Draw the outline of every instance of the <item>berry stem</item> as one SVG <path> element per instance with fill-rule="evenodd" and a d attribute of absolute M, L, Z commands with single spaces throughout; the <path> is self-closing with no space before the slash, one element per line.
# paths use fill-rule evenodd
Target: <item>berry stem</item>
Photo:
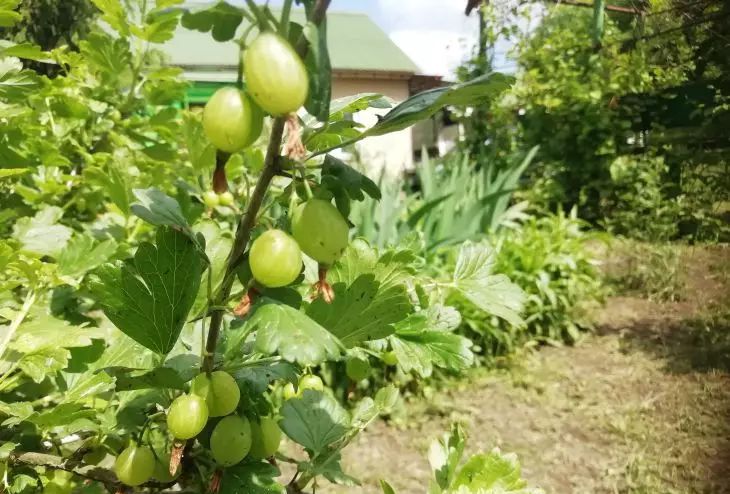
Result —
<path fill-rule="evenodd" d="M 217 307 L 225 306 L 228 300 L 235 277 L 235 271 L 240 264 L 250 239 L 251 231 L 255 224 L 257 216 L 271 182 L 278 170 L 278 160 L 280 153 L 284 128 L 287 117 L 276 117 L 273 123 L 263 169 L 249 201 L 247 210 L 240 218 L 234 242 L 227 261 L 225 276 L 215 297 L 212 305 Z M 210 326 L 206 343 L 203 370 L 210 372 L 214 367 L 214 357 L 224 313 L 220 307 L 211 313 Z M 317 26 L 323 21 L 331 0 L 317 0 L 309 20 Z M 295 48 L 299 56 L 304 59 L 308 49 L 307 40 L 301 35 Z"/>

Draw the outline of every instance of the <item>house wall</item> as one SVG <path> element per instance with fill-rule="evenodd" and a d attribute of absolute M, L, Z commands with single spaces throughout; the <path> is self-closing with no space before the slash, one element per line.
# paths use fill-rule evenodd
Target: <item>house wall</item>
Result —
<path fill-rule="evenodd" d="M 368 138 L 356 144 L 362 163 L 366 166 L 370 176 L 378 176 L 383 169 L 390 175 L 396 175 L 413 166 L 413 147 L 411 129 L 406 129 L 387 135 Z M 333 99 L 360 93 L 380 93 L 392 99 L 397 103 L 401 102 L 408 98 L 409 94 L 408 79 L 352 78 L 345 78 L 334 76 L 332 83 L 332 95 Z M 356 121 L 369 128 L 377 122 L 377 115 L 387 113 L 388 109 L 371 109 L 357 113 L 354 117 Z"/>

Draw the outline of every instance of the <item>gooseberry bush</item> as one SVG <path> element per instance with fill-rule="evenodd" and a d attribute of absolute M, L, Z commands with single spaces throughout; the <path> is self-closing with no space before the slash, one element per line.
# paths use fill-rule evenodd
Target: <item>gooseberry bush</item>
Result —
<path fill-rule="evenodd" d="M 0 43 L 0 188 L 3 192 L 0 219 L 0 492 L 303 492 L 323 479 L 352 487 L 357 481 L 341 470 L 341 452 L 371 421 L 393 409 L 399 391 L 388 385 L 356 401 L 335 396 L 325 367 L 342 362 L 352 383 L 366 379 L 376 365 L 426 378 L 436 367 L 459 371 L 472 364 L 471 341 L 454 333 L 461 315 L 444 301 L 457 292 L 489 316 L 517 319 L 523 295 L 505 276 L 493 273 L 494 254 L 486 244 L 464 244 L 450 276 L 429 276 L 417 234 L 403 244 L 379 250 L 350 235 L 350 202 L 381 196 L 372 180 L 330 153 L 362 139 L 401 130 L 449 105 L 469 105 L 492 98 L 509 85 L 509 79 L 496 73 L 461 85 L 425 91 L 395 106 L 379 94 L 361 94 L 331 102 L 331 73 L 326 40 L 326 0 L 303 0 L 305 22 L 290 21 L 292 1 L 285 2 L 280 17 L 249 0 L 245 8 L 221 2 L 198 10 L 185 9 L 178 0 L 129 2 L 94 0 L 106 25 L 81 42 L 79 54 L 62 47 L 47 53 L 29 44 Z M 177 109 L 185 88 L 179 70 L 161 65 L 154 45 L 170 40 L 179 24 L 240 47 L 238 83 L 216 91 L 201 113 Z M 496 468 L 495 458 L 478 463 L 491 475 L 463 477 L 482 481 L 436 482 L 430 492 L 520 492 L 519 471 Z M 22 59 L 59 65 L 62 73 L 52 80 L 23 68 Z M 366 129 L 346 116 L 374 107 L 384 113 L 376 125 Z M 14 0 L 0 2 L 0 22 L 15 22 Z M 289 440 L 286 454 L 279 450 L 285 436 Z"/>

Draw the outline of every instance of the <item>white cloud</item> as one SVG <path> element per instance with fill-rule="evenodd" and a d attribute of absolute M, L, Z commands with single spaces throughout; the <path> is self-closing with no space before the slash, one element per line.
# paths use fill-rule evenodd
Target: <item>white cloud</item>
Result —
<path fill-rule="evenodd" d="M 465 2 L 450 0 L 378 0 L 378 4 L 381 23 L 395 43 L 419 66 L 423 73 L 453 78 L 455 70 L 471 53 L 477 37 L 478 21 L 475 15 L 468 17 L 464 15 Z"/>
<path fill-rule="evenodd" d="M 455 70 L 471 53 L 476 37 L 476 33 L 470 37 L 458 32 L 443 30 L 396 30 L 389 33 L 391 38 L 419 67 L 424 74 L 433 75 L 441 75 L 448 79 L 453 77 Z"/>

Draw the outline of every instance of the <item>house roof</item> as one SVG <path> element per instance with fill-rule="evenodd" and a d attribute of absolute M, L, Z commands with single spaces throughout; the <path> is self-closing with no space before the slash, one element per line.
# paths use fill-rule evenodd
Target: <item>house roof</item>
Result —
<path fill-rule="evenodd" d="M 359 71 L 404 73 L 413 74 L 420 71 L 415 63 L 364 13 L 344 12 L 328 12 L 328 45 L 332 66 L 335 71 Z M 236 69 L 237 52 L 238 48 L 233 42 L 220 43 L 213 40 L 209 33 L 202 33 L 178 27 L 173 39 L 161 47 L 171 56 L 170 64 L 183 67 L 189 79 L 214 81 L 227 79 L 231 76 L 225 72 Z M 291 16 L 293 21 L 300 21 L 305 18 L 302 10 L 293 10 Z M 191 7 L 205 6 L 204 3 L 188 2 L 186 6 Z M 238 32 L 246 27 L 245 19 Z"/>

